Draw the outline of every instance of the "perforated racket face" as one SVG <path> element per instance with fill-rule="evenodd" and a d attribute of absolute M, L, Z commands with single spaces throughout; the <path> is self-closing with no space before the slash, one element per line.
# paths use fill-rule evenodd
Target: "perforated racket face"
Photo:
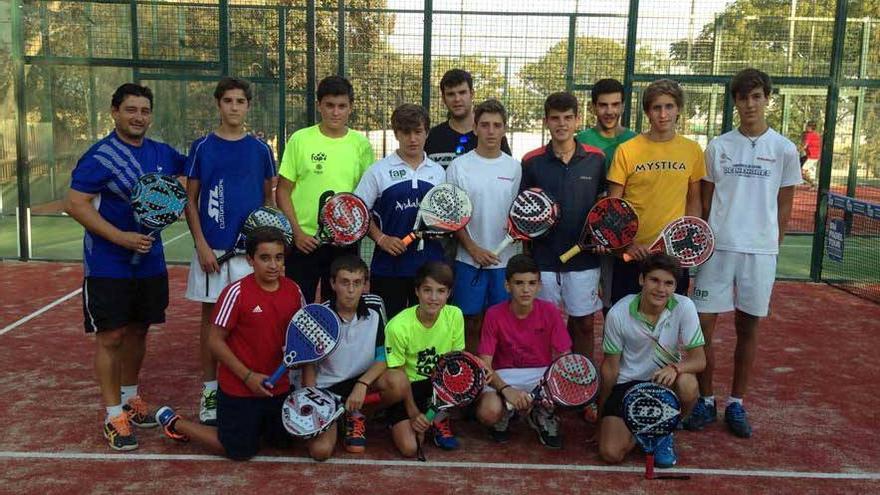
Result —
<path fill-rule="evenodd" d="M 427 192 L 420 204 L 421 219 L 428 231 L 441 232 L 454 232 L 464 227 L 470 220 L 473 209 L 472 203 L 465 191 L 449 183 L 444 183 L 435 186 Z"/>
<path fill-rule="evenodd" d="M 149 229 L 158 230 L 175 223 L 182 214 L 187 203 L 187 197 L 186 192 L 182 185 L 173 177 L 156 173 L 143 175 L 132 190 L 131 205 L 136 222 Z"/>
<path fill-rule="evenodd" d="M 320 304 L 309 304 L 300 309 L 292 318 L 287 328 L 284 361 L 287 366 L 317 361 L 329 355 L 335 348 L 338 341 L 340 323 L 335 313 L 327 307 Z"/>
<path fill-rule="evenodd" d="M 624 420 L 627 426 L 636 437 L 663 437 L 673 432 L 677 426 L 681 416 L 681 408 L 679 400 L 675 393 L 668 388 L 651 382 L 645 382 L 630 388 L 623 398 Z"/>
<path fill-rule="evenodd" d="M 337 193 L 326 201 L 321 210 L 321 220 L 327 233 L 327 241 L 338 246 L 350 245 L 362 239 L 368 232 L 370 221 L 369 212 L 364 202 L 354 194 L 348 193 Z"/>
<path fill-rule="evenodd" d="M 463 405 L 469 403 L 477 398 L 485 385 L 486 371 L 478 359 L 470 353 L 462 351 L 445 354 L 440 357 L 436 366 L 430 377 L 436 395 L 445 403 L 456 406 Z"/>
<path fill-rule="evenodd" d="M 670 223 L 663 229 L 662 236 L 665 252 L 678 259 L 682 267 L 692 267 L 699 266 L 710 258 L 714 251 L 715 242 L 714 235 L 708 223 L 698 217 L 684 216 Z"/>
<path fill-rule="evenodd" d="M 545 375 L 547 392 L 554 403 L 565 406 L 579 406 L 594 400 L 599 390 L 599 375 L 595 366 L 585 355 L 571 353 L 558 357 L 548 369 Z"/>
<path fill-rule="evenodd" d="M 543 236 L 559 221 L 559 206 L 549 195 L 539 188 L 530 188 L 519 193 L 512 203 L 509 214 L 509 218 L 516 230 L 527 238 L 533 239 Z"/>
<path fill-rule="evenodd" d="M 338 397 L 326 391 L 312 387 L 305 387 L 292 392 L 284 401 L 281 412 L 283 427 L 292 435 L 303 439 L 311 438 L 327 430 L 345 410 Z"/>
<path fill-rule="evenodd" d="M 612 249 L 618 249 L 627 246 L 633 242 L 638 231 L 638 217 L 635 211 L 629 203 L 619 198 L 605 198 L 598 201 L 590 210 L 587 217 L 587 225 L 591 238 L 597 244 Z"/>
<path fill-rule="evenodd" d="M 292 228 L 286 216 L 279 210 L 275 208 L 267 206 L 262 206 L 252 212 L 246 219 L 241 232 L 246 236 L 258 228 L 263 227 L 273 227 L 282 231 L 288 244 L 292 244 Z"/>

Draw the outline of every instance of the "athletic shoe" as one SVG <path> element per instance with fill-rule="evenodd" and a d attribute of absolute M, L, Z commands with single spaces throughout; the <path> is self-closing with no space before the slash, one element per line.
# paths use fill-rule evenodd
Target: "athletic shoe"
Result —
<path fill-rule="evenodd" d="M 733 434 L 741 438 L 749 438 L 752 434 L 752 429 L 748 421 L 746 412 L 742 405 L 733 401 L 725 408 L 725 421 L 728 427 Z"/>
<path fill-rule="evenodd" d="M 163 430 L 166 436 L 178 442 L 185 442 L 190 439 L 185 435 L 176 431 L 174 427 L 177 421 L 182 418 L 169 406 L 163 406 L 158 409 L 155 415 L 155 419 L 157 423 L 162 425 Z"/>
<path fill-rule="evenodd" d="M 559 434 L 559 423 L 554 414 L 541 407 L 533 407 L 526 419 L 528 423 L 537 433 L 541 444 L 548 448 L 555 449 L 562 449 L 562 440 Z"/>
<path fill-rule="evenodd" d="M 346 414 L 345 423 L 345 431 L 344 446 L 347 451 L 353 453 L 359 453 L 364 452 L 366 444 L 365 430 L 366 428 L 366 417 L 358 411 L 352 414 Z"/>
<path fill-rule="evenodd" d="M 138 448 L 138 444 L 137 440 L 132 432 L 128 414 L 124 412 L 123 413 L 113 417 L 106 421 L 103 428 L 103 434 L 109 445 L 113 449 L 119 451 L 128 451 Z"/>
<path fill-rule="evenodd" d="M 454 450 L 459 448 L 460 446 L 459 442 L 451 430 L 451 423 L 448 417 L 440 421 L 435 421 L 433 425 L 433 441 L 436 446 L 444 450 Z"/>
<path fill-rule="evenodd" d="M 690 431 L 698 431 L 709 425 L 717 420 L 717 410 L 714 403 L 708 404 L 699 398 L 691 413 L 682 423 L 684 428 Z"/>
<path fill-rule="evenodd" d="M 598 421 L 598 405 L 594 402 L 589 404 L 584 408 L 582 417 L 584 421 L 590 424 L 596 424 Z"/>
<path fill-rule="evenodd" d="M 489 434 L 494 441 L 498 443 L 504 443 L 508 442 L 510 438 L 509 423 L 515 412 L 505 410 L 501 419 L 489 429 Z"/>
<path fill-rule="evenodd" d="M 129 399 L 125 405 L 123 405 L 123 409 L 129 416 L 130 423 L 141 428 L 152 428 L 158 426 L 154 414 L 150 412 L 146 402 L 139 396 L 134 396 Z"/>
<path fill-rule="evenodd" d="M 216 426 L 217 422 L 217 404 L 218 400 L 217 395 L 217 389 L 209 391 L 203 389 L 200 400 L 200 406 L 199 419 L 202 424 L 210 426 Z"/>
<path fill-rule="evenodd" d="M 669 468 L 674 466 L 677 462 L 677 456 L 674 447 L 674 437 L 672 433 L 660 439 L 657 444 L 654 451 L 654 456 L 655 466 L 659 468 Z"/>

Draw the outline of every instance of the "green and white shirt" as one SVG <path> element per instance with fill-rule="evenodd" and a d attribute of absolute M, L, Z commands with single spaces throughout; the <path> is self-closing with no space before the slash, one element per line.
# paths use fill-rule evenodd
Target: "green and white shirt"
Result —
<path fill-rule="evenodd" d="M 681 351 L 703 346 L 705 342 L 700 326 L 697 312 L 693 303 L 689 298 L 676 294 L 671 297 L 656 323 L 652 325 L 639 311 L 640 294 L 632 294 L 625 297 L 613 306 L 608 314 L 604 332 L 603 348 L 604 354 L 621 355 L 620 368 L 617 380 L 618 384 L 633 381 L 646 381 L 651 380 L 653 373 L 666 366 L 681 361 Z"/>

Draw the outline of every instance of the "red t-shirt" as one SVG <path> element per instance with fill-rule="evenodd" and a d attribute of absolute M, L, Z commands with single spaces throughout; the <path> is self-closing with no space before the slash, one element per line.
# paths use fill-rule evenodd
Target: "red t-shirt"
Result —
<path fill-rule="evenodd" d="M 820 157 L 821 141 L 820 135 L 814 131 L 806 131 L 803 135 L 802 140 L 803 144 L 802 144 L 808 159 L 817 159 Z"/>
<path fill-rule="evenodd" d="M 282 276 L 278 290 L 271 292 L 261 289 L 252 274 L 224 288 L 214 307 L 213 323 L 230 331 L 226 343 L 239 360 L 254 372 L 270 375 L 281 365 L 287 325 L 294 314 L 305 304 L 298 284 Z M 221 362 L 218 368 L 218 383 L 221 390 L 228 395 L 242 397 L 256 397 L 243 381 Z M 287 392 L 290 384 L 286 373 L 278 382 L 273 390 L 276 395 Z"/>
<path fill-rule="evenodd" d="M 526 318 L 520 320 L 512 313 L 509 302 L 502 302 L 487 309 L 484 319 L 477 354 L 493 356 L 492 367 L 496 369 L 545 367 L 551 364 L 554 354 L 562 354 L 570 351 L 572 343 L 558 308 L 551 303 L 540 299 L 535 299 L 532 310 Z"/>

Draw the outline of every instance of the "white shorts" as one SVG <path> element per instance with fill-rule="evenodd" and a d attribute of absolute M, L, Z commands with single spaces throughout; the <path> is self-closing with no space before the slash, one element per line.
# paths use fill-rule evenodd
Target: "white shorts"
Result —
<path fill-rule="evenodd" d="M 728 312 L 736 309 L 751 315 L 759 317 L 767 316 L 776 272 L 777 254 L 756 254 L 725 251 L 716 251 L 710 259 L 700 267 L 695 277 L 694 289 L 691 297 L 699 313 L 717 313 Z"/>
<path fill-rule="evenodd" d="M 190 300 L 207 303 L 216 303 L 221 291 L 228 285 L 250 274 L 253 270 L 244 255 L 235 256 L 220 266 L 220 271 L 212 274 L 207 274 L 203 271 L 199 262 L 197 253 L 194 251 L 190 267 L 185 297 Z M 220 257 L 225 251 L 214 250 L 215 256 Z"/>
<path fill-rule="evenodd" d="M 536 368 L 515 368 L 495 370 L 502 381 L 514 388 L 528 392 L 531 392 L 538 385 L 548 367 L 538 367 Z M 488 385 L 483 388 L 483 393 L 496 391 Z"/>
<path fill-rule="evenodd" d="M 577 317 L 591 315 L 602 308 L 602 302 L 598 295 L 598 287 L 600 275 L 600 268 L 574 272 L 541 272 L 542 288 L 537 297 L 551 302 L 558 306 L 563 306 L 567 315 Z"/>

